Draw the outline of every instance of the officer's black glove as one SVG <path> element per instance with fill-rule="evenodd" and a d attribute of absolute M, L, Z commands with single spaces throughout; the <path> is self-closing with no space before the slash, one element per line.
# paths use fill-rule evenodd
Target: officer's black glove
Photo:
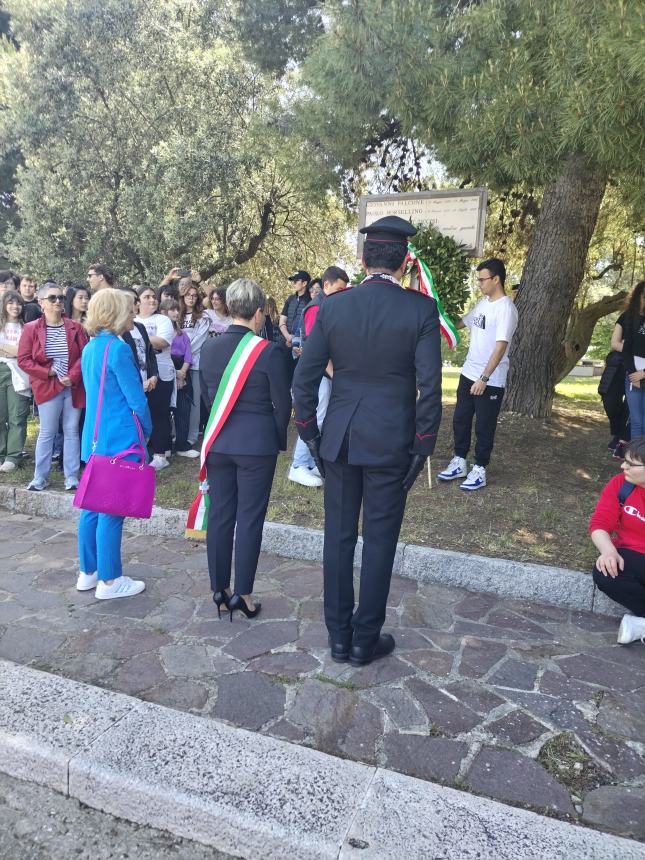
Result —
<path fill-rule="evenodd" d="M 322 460 L 320 454 L 320 448 L 321 436 L 319 435 L 313 439 L 306 441 L 306 444 L 308 449 L 322 478 L 325 478 L 325 472 Z"/>
<path fill-rule="evenodd" d="M 406 492 L 409 492 L 413 485 L 416 479 L 423 469 L 427 459 L 426 456 L 416 454 L 411 456 L 410 465 L 408 471 L 402 482 L 403 487 Z"/>

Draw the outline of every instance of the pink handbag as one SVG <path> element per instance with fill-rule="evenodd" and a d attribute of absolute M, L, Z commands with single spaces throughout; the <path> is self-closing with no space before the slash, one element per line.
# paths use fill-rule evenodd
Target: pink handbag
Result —
<path fill-rule="evenodd" d="M 93 436 L 92 453 L 84 470 L 73 501 L 73 506 L 86 510 L 118 516 L 150 519 L 155 493 L 155 471 L 151 466 L 146 464 L 146 449 L 141 426 L 138 417 L 133 412 L 133 417 L 138 431 L 139 443 L 111 456 L 94 454 L 97 442 L 108 354 L 112 339 L 106 348 L 103 362 L 96 418 Z M 124 459 L 131 454 L 139 455 L 138 461 Z"/>

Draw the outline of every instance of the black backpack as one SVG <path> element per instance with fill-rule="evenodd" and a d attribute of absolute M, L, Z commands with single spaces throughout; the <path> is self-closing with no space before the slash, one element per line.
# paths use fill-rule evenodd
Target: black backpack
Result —
<path fill-rule="evenodd" d="M 627 499 L 632 492 L 635 488 L 634 484 L 626 480 L 621 486 L 618 495 L 619 504 L 622 509 Z"/>

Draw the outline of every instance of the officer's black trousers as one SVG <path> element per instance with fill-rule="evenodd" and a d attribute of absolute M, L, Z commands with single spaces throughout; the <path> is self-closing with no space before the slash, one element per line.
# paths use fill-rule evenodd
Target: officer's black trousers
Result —
<path fill-rule="evenodd" d="M 234 536 L 235 531 L 235 590 L 239 595 L 252 593 L 260 550 L 264 523 L 277 459 L 277 455 L 235 455 L 210 453 L 207 460 L 207 472 L 210 500 L 207 534 L 207 552 L 210 581 L 213 592 L 230 587 Z"/>
<path fill-rule="evenodd" d="M 324 574 L 324 607 L 326 626 L 334 642 L 349 642 L 353 632 L 352 644 L 369 647 L 376 642 L 385 619 L 393 563 L 407 497 L 401 485 L 408 466 L 383 468 L 354 466 L 344 462 L 325 462 L 325 532 L 323 562 Z M 353 564 L 361 503 L 363 507 L 363 547 L 358 606 L 354 614 Z"/>
<path fill-rule="evenodd" d="M 470 448 L 473 417 L 475 418 L 475 464 L 486 467 L 489 463 L 493 446 L 498 417 L 504 394 L 504 388 L 488 385 L 482 395 L 474 396 L 469 392 L 474 382 L 460 374 L 457 392 L 457 401 L 453 418 L 454 448 L 455 455 L 466 458 Z"/>

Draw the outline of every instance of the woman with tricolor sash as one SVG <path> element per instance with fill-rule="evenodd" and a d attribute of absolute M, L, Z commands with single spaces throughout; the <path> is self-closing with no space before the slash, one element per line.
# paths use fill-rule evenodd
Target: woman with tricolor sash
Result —
<path fill-rule="evenodd" d="M 207 525 L 207 551 L 210 581 L 219 616 L 223 605 L 229 610 L 231 620 L 236 609 L 250 618 L 257 616 L 261 606 L 252 597 L 265 517 L 279 450 L 286 450 L 288 424 L 291 411 L 290 387 L 284 360 L 279 346 L 257 336 L 264 323 L 265 295 L 254 281 L 242 278 L 233 282 L 227 289 L 226 301 L 233 323 L 220 337 L 208 340 L 202 347 L 200 369 L 202 393 L 210 411 L 201 452 L 201 490 L 190 511 L 187 532 L 197 534 Z M 231 574 L 235 534 L 235 589 L 231 590 Z"/>

